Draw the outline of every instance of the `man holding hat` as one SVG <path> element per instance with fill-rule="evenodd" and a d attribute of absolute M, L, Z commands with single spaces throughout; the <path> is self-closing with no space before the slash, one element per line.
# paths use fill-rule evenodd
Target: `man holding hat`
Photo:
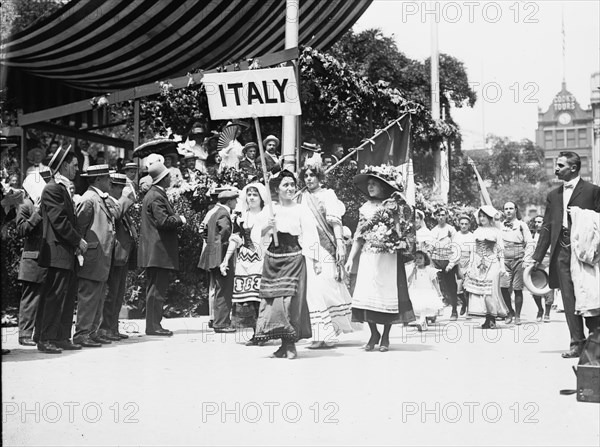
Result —
<path fill-rule="evenodd" d="M 127 194 L 128 178 L 125 174 L 111 173 L 109 196 L 107 204 L 113 214 L 115 221 L 115 242 L 109 276 L 107 282 L 107 294 L 103 309 L 102 320 L 99 333 L 105 338 L 112 341 L 128 338 L 126 334 L 119 334 L 118 327 L 118 319 L 125 293 L 127 274 L 130 264 L 130 258 L 135 249 L 137 233 L 129 215 L 128 211 L 133 202 Z"/>
<path fill-rule="evenodd" d="M 566 319 L 570 334 L 570 350 L 562 354 L 562 358 L 576 358 L 580 356 L 586 338 L 584 332 L 584 320 L 590 334 L 600 326 L 600 315 L 583 316 L 575 314 L 576 304 L 575 290 L 571 273 L 571 227 L 570 206 L 600 212 L 600 187 L 580 178 L 581 160 L 577 153 L 569 151 L 561 151 L 556 161 L 555 174 L 564 184 L 548 193 L 543 223 L 535 251 L 532 257 L 535 269 L 539 266 L 543 260 L 547 250 L 550 248 L 550 288 L 560 288 L 565 311 Z"/>
<path fill-rule="evenodd" d="M 100 326 L 106 294 L 106 284 L 109 275 L 114 244 L 115 230 L 114 217 L 107 203 L 110 185 L 109 168 L 108 164 L 89 166 L 86 173 L 81 176 L 88 178 L 89 186 L 76 207 L 77 221 L 78 228 L 88 243 L 88 249 L 83 258 L 83 263 L 78 270 L 78 298 L 77 313 L 74 342 L 85 347 L 98 347 L 104 344 L 110 344 L 110 340 L 103 337 L 98 333 Z"/>
<path fill-rule="evenodd" d="M 138 254 L 138 266 L 146 269 L 147 286 L 146 295 L 146 335 L 171 336 L 172 332 L 163 328 L 161 324 L 163 308 L 169 283 L 169 275 L 171 271 L 179 269 L 178 245 L 177 228 L 186 223 L 185 217 L 177 215 L 174 211 L 167 197 L 166 190 L 170 185 L 170 172 L 162 162 L 156 162 L 149 166 L 149 174 L 152 178 L 153 184 L 144 197 L 142 207 L 140 235 Z"/>
<path fill-rule="evenodd" d="M 265 157 L 266 169 L 269 173 L 275 167 L 280 165 L 280 160 L 276 150 L 279 148 L 280 143 L 279 139 L 273 135 L 268 135 L 263 141 L 263 145 L 265 149 Z"/>
<path fill-rule="evenodd" d="M 19 344 L 26 346 L 36 346 L 37 344 L 32 338 L 38 306 L 47 269 L 39 266 L 37 262 L 43 235 L 42 222 L 39 203 L 34 203 L 31 197 L 27 196 L 19 207 L 16 216 L 16 227 L 18 235 L 24 238 L 23 247 L 19 268 L 18 280 L 22 282 L 22 293 L 19 308 Z M 48 182 L 51 178 L 50 169 L 30 174 L 38 181 Z"/>
<path fill-rule="evenodd" d="M 219 268 L 226 254 L 232 230 L 231 212 L 236 207 L 238 194 L 238 190 L 225 190 L 218 195 L 218 202 L 215 206 L 214 211 L 206 224 L 206 246 L 201 254 L 198 267 L 209 272 L 211 285 L 214 285 L 214 321 L 213 325 L 215 332 L 221 333 L 236 332 L 231 326 L 230 314 L 232 305 L 233 283 L 233 275 L 223 276 Z M 230 261 L 230 270 L 232 270 L 233 256 Z"/>
<path fill-rule="evenodd" d="M 78 230 L 74 207 L 69 190 L 70 184 L 78 172 L 78 162 L 75 154 L 61 147 L 55 153 L 49 163 L 49 167 L 54 176 L 45 186 L 41 196 L 40 208 L 42 217 L 43 238 L 38 259 L 39 266 L 48 268 L 37 312 L 34 337 L 38 342 L 38 350 L 48 353 L 57 354 L 63 350 L 82 349 L 77 345 L 73 345 L 70 340 L 71 336 L 74 302 L 77 284 L 75 273 L 75 256 L 86 252 L 88 245 Z"/>

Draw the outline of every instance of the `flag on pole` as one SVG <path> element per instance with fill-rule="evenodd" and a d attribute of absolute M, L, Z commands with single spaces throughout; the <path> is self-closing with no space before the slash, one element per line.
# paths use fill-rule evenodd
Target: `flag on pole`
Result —
<path fill-rule="evenodd" d="M 410 114 L 407 114 L 397 120 L 385 129 L 379 132 L 365 143 L 363 149 L 358 151 L 358 155 L 357 159 L 358 169 L 361 170 L 367 165 L 375 165 L 390 164 L 394 166 L 398 166 L 407 163 L 409 159 L 409 141 L 411 121 L 410 120 Z"/>
<path fill-rule="evenodd" d="M 404 180 L 404 195 L 408 204 L 412 206 L 416 206 L 416 187 L 414 177 L 414 172 L 413 165 L 412 156 L 410 156 L 407 163 L 401 165 L 401 170 Z"/>
<path fill-rule="evenodd" d="M 480 188 L 480 197 L 481 205 L 492 205 L 492 202 L 488 192 L 486 186 L 477 169 L 474 161 L 470 157 L 466 157 L 468 162 L 473 168 Z"/>
<path fill-rule="evenodd" d="M 448 151 L 450 150 L 442 147 L 440 149 L 441 174 L 440 185 L 440 193 L 443 203 L 447 204 L 449 199 L 450 179 L 448 157 Z"/>

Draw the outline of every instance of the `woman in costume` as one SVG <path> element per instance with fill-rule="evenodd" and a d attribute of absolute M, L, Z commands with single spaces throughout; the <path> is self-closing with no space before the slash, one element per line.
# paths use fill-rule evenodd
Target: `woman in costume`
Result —
<path fill-rule="evenodd" d="M 226 276 L 230 258 L 236 253 L 236 257 L 232 301 L 232 326 L 239 328 L 250 328 L 255 329 L 260 301 L 259 294 L 263 264 L 263 254 L 261 248 L 261 230 L 257 224 L 261 212 L 264 206 L 264 200 L 266 196 L 266 188 L 260 183 L 249 183 L 241 190 L 239 203 L 239 215 L 234 220 L 232 233 L 226 255 L 220 267 L 222 275 Z M 245 344 L 249 346 L 258 344 L 254 336 Z"/>
<path fill-rule="evenodd" d="M 412 211 L 401 195 L 401 175 L 391 166 L 369 167 L 354 177 L 354 183 L 368 200 L 359 210 L 359 220 L 353 245 L 345 269 L 350 272 L 356 255 L 361 251 L 361 255 L 352 304 L 352 321 L 368 323 L 372 335 L 364 347 L 365 351 L 372 351 L 378 343 L 380 352 L 389 351 L 389 336 L 392 324 L 407 323 L 415 320 L 408 291 L 404 260 L 404 254 L 414 243 L 415 238 L 412 223 Z M 383 325 L 383 336 L 377 329 L 378 324 Z"/>
<path fill-rule="evenodd" d="M 346 252 L 345 242 L 343 236 L 341 219 L 345 212 L 345 205 L 338 200 L 335 191 L 321 187 L 326 176 L 317 157 L 312 163 L 310 158 L 301 172 L 301 176 L 307 188 L 300 198 L 301 203 L 308 207 L 315 219 L 319 238 L 319 245 L 315 254 L 321 263 L 323 271 L 318 277 L 308 268 L 307 273 L 308 290 L 307 297 L 310 314 L 313 341 L 309 348 L 314 349 L 333 347 L 335 337 L 341 333 L 347 333 L 352 332 L 351 319 L 351 297 L 344 281 L 344 267 Z"/>
<path fill-rule="evenodd" d="M 262 214 L 263 220 L 261 233 L 263 237 L 276 231 L 278 242 L 271 241 L 265 254 L 259 295 L 261 299 L 255 337 L 257 342 L 273 339 L 282 339 L 281 346 L 272 356 L 279 358 L 286 357 L 290 359 L 296 358 L 297 354 L 295 344 L 299 339 L 311 338 L 310 316 L 306 299 L 306 268 L 312 268 L 317 275 L 321 273 L 321 264 L 313 252 L 318 243 L 318 236 L 314 221 L 306 207 L 298 204 L 294 201 L 297 185 L 295 175 L 287 170 L 282 170 L 270 179 L 271 194 L 278 196 L 278 203 L 273 205 L 273 218 L 266 209 Z"/>
<path fill-rule="evenodd" d="M 501 294 L 500 287 L 500 274 L 506 274 L 503 252 L 503 243 L 501 231 L 496 225 L 495 221 L 498 211 L 490 205 L 486 205 L 479 208 L 477 212 L 479 227 L 474 231 L 473 236 L 475 240 L 475 250 L 472 262 L 465 273 L 465 277 L 463 285 L 465 292 L 469 293 L 468 304 L 468 314 L 475 316 L 485 316 L 486 320 L 482 326 L 483 329 L 496 329 L 496 317 L 507 317 L 508 310 Z"/>

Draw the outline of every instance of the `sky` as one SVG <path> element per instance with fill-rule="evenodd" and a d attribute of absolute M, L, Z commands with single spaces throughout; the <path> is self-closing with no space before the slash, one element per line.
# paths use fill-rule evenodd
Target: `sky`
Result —
<path fill-rule="evenodd" d="M 483 135 L 491 133 L 516 140 L 527 138 L 535 141 L 539 106 L 545 112 L 560 89 L 564 72 L 567 88 L 576 98 L 582 108 L 588 108 L 590 103 L 592 73 L 600 71 L 600 1 L 550 1 L 524 2 L 508 1 L 404 2 L 396 0 L 375 0 L 354 26 L 355 31 L 379 27 L 386 36 L 393 36 L 401 52 L 414 59 L 423 60 L 431 55 L 431 20 L 438 21 L 438 50 L 464 62 L 469 80 L 478 97 L 475 108 L 454 108 L 452 115 L 461 128 L 464 149 L 483 148 Z M 564 13 L 565 63 L 563 57 L 562 17 Z"/>

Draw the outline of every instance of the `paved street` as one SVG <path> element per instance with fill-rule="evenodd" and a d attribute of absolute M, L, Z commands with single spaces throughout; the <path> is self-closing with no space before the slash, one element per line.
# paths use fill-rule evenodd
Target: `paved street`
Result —
<path fill-rule="evenodd" d="M 390 352 L 364 352 L 359 348 L 368 338 L 367 330 L 342 336 L 337 348 L 324 351 L 309 351 L 305 342 L 298 345 L 299 357 L 295 361 L 268 358 L 276 348 L 273 342 L 263 347 L 245 347 L 242 334 L 216 335 L 206 327 L 207 318 L 166 320 L 163 325 L 176 333 L 171 339 L 143 336 L 143 321 L 126 321 L 122 327 L 132 338 L 113 345 L 55 356 L 38 353 L 35 349 L 18 347 L 15 328 L 2 329 L 3 345 L 13 351 L 2 357 L 3 445 L 292 445 L 307 444 L 330 445 L 394 444 L 399 445 L 599 445 L 600 404 L 578 403 L 574 395 L 561 397 L 558 390 L 575 387 L 575 376 L 571 368 L 577 360 L 564 360 L 559 356 L 569 343 L 564 314 L 553 313 L 551 323 L 534 323 L 535 307 L 530 297 L 526 295 L 525 324 L 493 331 L 481 331 L 479 320 L 448 322 L 449 308 L 440 323 L 423 336 L 412 328 L 393 327 Z"/>

